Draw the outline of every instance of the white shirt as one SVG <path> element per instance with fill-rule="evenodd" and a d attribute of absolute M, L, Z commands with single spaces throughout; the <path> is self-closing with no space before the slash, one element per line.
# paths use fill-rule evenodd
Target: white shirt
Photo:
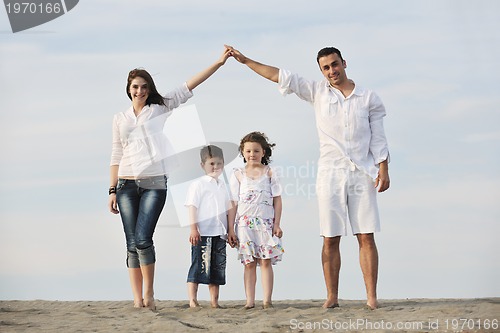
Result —
<path fill-rule="evenodd" d="M 280 92 L 284 95 L 294 93 L 300 98 L 311 103 L 314 107 L 320 146 L 320 156 L 317 167 L 329 167 L 337 169 L 344 168 L 350 169 L 357 168 L 365 172 L 373 178 L 377 178 L 379 163 L 389 159 L 389 152 L 383 125 L 383 118 L 386 114 L 384 105 L 379 97 L 372 91 L 356 86 L 350 95 L 346 97 L 337 89 L 330 86 L 329 82 L 325 79 L 319 82 L 306 80 L 297 75 L 280 68 L 278 85 Z"/>
<path fill-rule="evenodd" d="M 197 208 L 197 219 L 198 229 L 201 236 L 225 236 L 227 233 L 227 212 L 230 206 L 229 198 L 225 183 L 221 180 L 217 180 L 212 177 L 205 175 L 195 180 L 190 184 L 185 202 L 185 206 L 193 206 Z"/>
<path fill-rule="evenodd" d="M 188 88 L 186 82 L 182 86 L 164 96 L 165 106 L 156 104 L 146 105 L 136 117 L 132 106 L 128 109 L 115 115 L 113 121 L 113 135 L 111 161 L 110 166 L 119 165 L 118 177 L 132 177 L 136 178 L 156 176 L 167 174 L 170 168 L 167 158 L 175 153 L 163 131 L 165 120 L 171 115 L 173 109 L 186 102 L 193 94 Z"/>

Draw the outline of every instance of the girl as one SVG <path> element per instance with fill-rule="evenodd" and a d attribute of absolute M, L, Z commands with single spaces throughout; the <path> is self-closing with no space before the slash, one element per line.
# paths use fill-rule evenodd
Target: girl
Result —
<path fill-rule="evenodd" d="M 271 265 L 279 262 L 284 251 L 281 242 L 282 232 L 280 225 L 282 206 L 281 194 L 282 190 L 275 172 L 268 166 L 274 145 L 270 144 L 267 137 L 263 133 L 253 132 L 244 137 L 241 141 L 239 150 L 246 164 L 244 168 L 235 169 L 230 181 L 233 204 L 237 206 L 235 210 L 230 210 L 228 218 L 235 222 L 236 236 L 238 240 L 238 257 L 244 265 L 244 282 L 246 298 L 245 309 L 255 308 L 256 268 L 258 264 L 261 268 L 263 295 L 263 308 L 272 308 L 273 270 Z"/>
<path fill-rule="evenodd" d="M 133 104 L 125 111 L 115 115 L 113 121 L 113 141 L 110 168 L 109 209 L 114 214 L 120 213 L 125 234 L 127 249 L 127 264 L 134 301 L 134 307 L 146 307 L 155 310 L 153 283 L 156 259 L 153 241 L 153 235 L 157 222 L 166 200 L 168 163 L 165 155 L 168 144 L 163 132 L 164 123 L 173 110 L 193 96 L 192 90 L 207 79 L 224 64 L 229 56 L 229 51 L 227 47 L 220 58 L 211 66 L 199 73 L 172 92 L 163 97 L 157 91 L 151 75 L 143 69 L 135 69 L 129 72 L 126 88 L 126 92 Z"/>

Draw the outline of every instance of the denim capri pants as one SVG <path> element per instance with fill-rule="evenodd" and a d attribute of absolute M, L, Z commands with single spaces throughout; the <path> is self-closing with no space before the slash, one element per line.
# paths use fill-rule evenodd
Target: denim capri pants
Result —
<path fill-rule="evenodd" d="M 226 241 L 219 236 L 202 236 L 200 242 L 196 245 L 191 247 L 191 256 L 192 262 L 188 274 L 187 282 L 202 284 L 226 285 L 225 273 L 226 265 Z"/>
<path fill-rule="evenodd" d="M 141 266 L 152 264 L 156 262 L 156 255 L 153 243 L 153 235 L 160 215 L 165 205 L 167 194 L 167 179 L 164 175 L 152 177 L 132 180 L 124 179 L 119 179 L 117 186 L 117 201 L 122 221 L 126 239 L 127 251 L 127 258 L 126 262 L 128 268 L 138 268 Z"/>

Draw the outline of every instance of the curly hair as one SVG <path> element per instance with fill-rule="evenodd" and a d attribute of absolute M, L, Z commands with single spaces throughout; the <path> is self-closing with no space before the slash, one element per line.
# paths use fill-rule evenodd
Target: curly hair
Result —
<path fill-rule="evenodd" d="M 241 139 L 239 149 L 239 153 L 243 156 L 244 148 L 244 144 L 247 142 L 254 142 L 260 144 L 264 151 L 264 155 L 261 161 L 262 164 L 267 165 L 271 162 L 272 149 L 275 147 L 275 143 L 270 143 L 268 137 L 263 133 L 255 131 L 250 133 L 246 135 Z M 243 157 L 245 164 L 247 160 Z"/>

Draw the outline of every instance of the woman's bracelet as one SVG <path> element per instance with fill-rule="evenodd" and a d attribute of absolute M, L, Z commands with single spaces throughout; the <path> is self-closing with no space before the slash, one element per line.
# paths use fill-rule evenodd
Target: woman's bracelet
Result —
<path fill-rule="evenodd" d="M 108 193 L 109 195 L 114 194 L 116 194 L 116 188 L 115 186 L 111 186 L 109 189 Z"/>

